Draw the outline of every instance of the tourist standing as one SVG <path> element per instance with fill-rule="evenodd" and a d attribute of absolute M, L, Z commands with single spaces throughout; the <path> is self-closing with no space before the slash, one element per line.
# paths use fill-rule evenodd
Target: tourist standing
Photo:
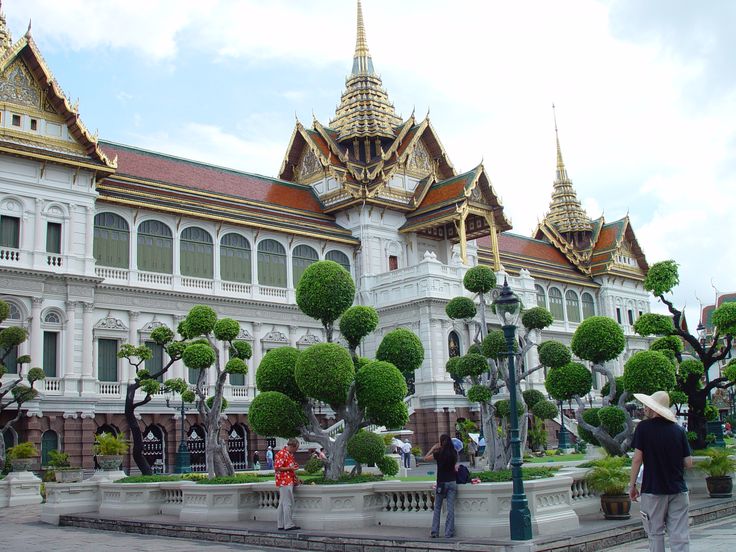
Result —
<path fill-rule="evenodd" d="M 457 492 L 456 473 L 456 466 L 458 459 L 458 455 L 448 434 L 442 434 L 439 442 L 432 447 L 424 458 L 428 461 L 435 460 L 437 465 L 436 492 L 431 530 L 431 538 L 439 537 L 439 532 L 442 504 L 446 501 L 446 518 L 444 534 L 445 538 L 453 538 L 455 533 L 454 516 L 454 505 Z"/>
<path fill-rule="evenodd" d="M 402 446 L 403 459 L 405 468 L 411 468 L 411 445 L 407 438 Z"/>
<path fill-rule="evenodd" d="M 274 466 L 274 455 L 273 450 L 271 446 L 267 447 L 266 455 L 267 469 L 271 470 Z"/>
<path fill-rule="evenodd" d="M 299 484 L 299 480 L 296 475 L 296 471 L 299 467 L 294 457 L 299 445 L 297 439 L 291 437 L 283 449 L 277 453 L 274 462 L 275 472 L 275 482 L 276 486 L 279 490 L 279 502 L 277 512 L 277 528 L 280 530 L 294 530 L 301 528 L 295 525 L 292 518 L 292 514 L 294 499 L 293 492 L 295 486 Z"/>
<path fill-rule="evenodd" d="M 260 470 L 260 459 L 259 452 L 256 450 L 253 455 L 252 459 L 253 463 L 253 466 L 255 470 Z"/>
<path fill-rule="evenodd" d="M 634 502 L 641 495 L 641 512 L 643 524 L 648 537 L 650 552 L 661 552 L 665 550 L 664 540 L 665 528 L 669 536 L 670 546 L 673 552 L 687 552 L 689 548 L 689 535 L 688 520 L 689 500 L 688 491 L 684 478 L 684 469 L 692 467 L 692 454 L 685 430 L 676 423 L 675 415 L 670 409 L 670 398 L 666 391 L 657 391 L 653 395 L 633 394 L 644 405 L 646 419 L 640 422 L 635 431 L 632 445 L 635 450 L 632 462 L 629 495 Z M 642 464 L 644 468 L 640 492 L 637 487 L 637 475 Z"/>

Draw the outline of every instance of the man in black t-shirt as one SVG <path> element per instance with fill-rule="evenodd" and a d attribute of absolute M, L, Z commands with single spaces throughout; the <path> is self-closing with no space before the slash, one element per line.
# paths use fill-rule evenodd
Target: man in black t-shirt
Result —
<path fill-rule="evenodd" d="M 632 462 L 629 497 L 634 501 L 641 495 L 641 512 L 644 528 L 648 536 L 650 552 L 665 552 L 664 537 L 666 527 L 672 551 L 685 552 L 689 550 L 688 510 L 689 506 L 688 490 L 684 480 L 684 469 L 692 466 L 692 455 L 685 431 L 675 423 L 675 415 L 670 409 L 669 395 L 664 391 L 659 391 L 651 395 L 633 394 L 644 405 L 646 419 L 639 423 L 635 431 L 632 445 L 635 450 Z M 644 468 L 640 494 L 636 484 L 637 476 L 643 463 Z"/>

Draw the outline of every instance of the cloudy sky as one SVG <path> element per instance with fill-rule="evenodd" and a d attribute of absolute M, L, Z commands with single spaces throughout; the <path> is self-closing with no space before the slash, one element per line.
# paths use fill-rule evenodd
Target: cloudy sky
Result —
<path fill-rule="evenodd" d="M 483 161 L 517 233 L 528 235 L 548 208 L 555 165 L 554 131 L 551 104 L 555 102 L 564 159 L 580 199 L 591 217 L 620 218 L 628 213 L 650 263 L 674 257 L 681 265 L 681 284 L 674 297 L 695 321 L 698 301 L 712 302 L 714 290 L 736 290 L 736 243 L 733 219 L 736 196 L 736 37 L 736 1 L 636 0 L 495 1 L 481 0 L 363 0 L 368 42 L 375 65 L 400 115 L 429 116 L 457 170 L 466 170 Z M 309 127 L 313 114 L 326 125 L 332 117 L 351 66 L 355 40 L 355 0 L 6 0 L 2 5 L 15 38 L 21 36 L 32 17 L 32 33 L 66 94 L 79 101 L 83 121 L 106 139 L 271 176 L 278 172 L 296 117 Z"/>

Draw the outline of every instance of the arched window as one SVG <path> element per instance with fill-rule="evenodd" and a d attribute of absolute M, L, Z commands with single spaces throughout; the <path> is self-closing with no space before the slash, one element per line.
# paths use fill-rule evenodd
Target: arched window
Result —
<path fill-rule="evenodd" d="M 42 433 L 41 446 L 41 466 L 48 466 L 49 456 L 49 452 L 53 450 L 58 450 L 59 444 L 58 434 L 54 430 L 49 430 Z"/>
<path fill-rule="evenodd" d="M 536 296 L 537 306 L 547 308 L 546 301 L 546 296 L 545 291 L 543 287 L 539 285 L 535 285 Z"/>
<path fill-rule="evenodd" d="M 339 264 L 349 272 L 350 272 L 350 263 L 349 259 L 347 255 L 340 251 L 335 250 L 331 250 L 325 256 L 326 260 L 334 261 Z"/>
<path fill-rule="evenodd" d="M 18 346 L 14 346 L 6 350 L 0 346 L 0 365 L 4 365 L 7 373 L 12 374 L 17 373 L 17 359 L 19 355 L 19 350 Z M 3 322 L 10 322 L 10 325 L 18 326 L 22 321 L 22 316 L 21 311 L 17 305 L 12 301 L 5 301 L 9 308 L 9 313 L 7 319 Z"/>
<path fill-rule="evenodd" d="M 194 277 L 211 279 L 213 276 L 213 245 L 212 238 L 208 232 L 201 228 L 197 227 L 189 227 L 184 230 L 181 235 L 181 249 L 180 270 L 182 275 Z"/>
<path fill-rule="evenodd" d="M 307 267 L 317 261 L 319 258 L 317 251 L 311 247 L 306 245 L 300 245 L 293 249 L 292 260 L 293 284 L 294 288 L 298 284 L 299 280 Z"/>
<path fill-rule="evenodd" d="M 258 283 L 261 285 L 286 288 L 287 283 L 287 277 L 286 254 L 284 247 L 277 241 L 270 239 L 262 240 L 258 245 Z"/>
<path fill-rule="evenodd" d="M 595 316 L 595 305 L 593 297 L 590 293 L 584 292 L 582 295 L 582 302 L 583 318 L 586 319 L 592 316 Z"/>
<path fill-rule="evenodd" d="M 18 436 L 15 430 L 11 427 L 8 427 L 3 433 L 2 437 L 4 441 L 5 445 L 5 449 L 6 451 L 10 448 L 18 444 Z"/>
<path fill-rule="evenodd" d="M 563 321 L 564 317 L 563 300 L 561 291 L 557 288 L 551 287 L 549 290 L 549 308 L 552 315 L 555 320 Z"/>
<path fill-rule="evenodd" d="M 220 245 L 220 277 L 224 281 L 251 283 L 251 248 L 248 240 L 239 234 L 229 233 L 222 237 Z"/>
<path fill-rule="evenodd" d="M 150 220 L 142 222 L 138 228 L 137 247 L 137 264 L 139 270 L 169 274 L 173 273 L 173 243 L 172 234 L 170 228 L 162 222 L 154 220 Z"/>
<path fill-rule="evenodd" d="M 126 221 L 117 214 L 107 212 L 97 214 L 94 218 L 93 254 L 98 265 L 121 268 L 129 268 L 129 227 Z"/>
<path fill-rule="evenodd" d="M 574 291 L 568 290 L 565 295 L 568 321 L 570 322 L 577 323 L 581 321 L 580 314 L 580 308 L 578 296 Z"/>

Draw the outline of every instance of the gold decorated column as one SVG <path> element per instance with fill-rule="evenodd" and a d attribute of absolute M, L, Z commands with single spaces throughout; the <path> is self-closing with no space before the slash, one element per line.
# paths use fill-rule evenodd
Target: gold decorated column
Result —
<path fill-rule="evenodd" d="M 468 213 L 468 209 L 463 209 L 460 216 L 460 223 L 458 228 L 460 241 L 460 248 L 461 260 L 464 265 L 467 265 L 467 254 L 466 231 L 465 224 Z"/>
<path fill-rule="evenodd" d="M 491 246 L 493 257 L 493 269 L 496 271 L 500 270 L 500 255 L 498 239 L 498 233 L 496 227 L 494 218 L 492 213 L 490 214 L 486 214 L 485 217 L 490 229 L 490 236 Z"/>

